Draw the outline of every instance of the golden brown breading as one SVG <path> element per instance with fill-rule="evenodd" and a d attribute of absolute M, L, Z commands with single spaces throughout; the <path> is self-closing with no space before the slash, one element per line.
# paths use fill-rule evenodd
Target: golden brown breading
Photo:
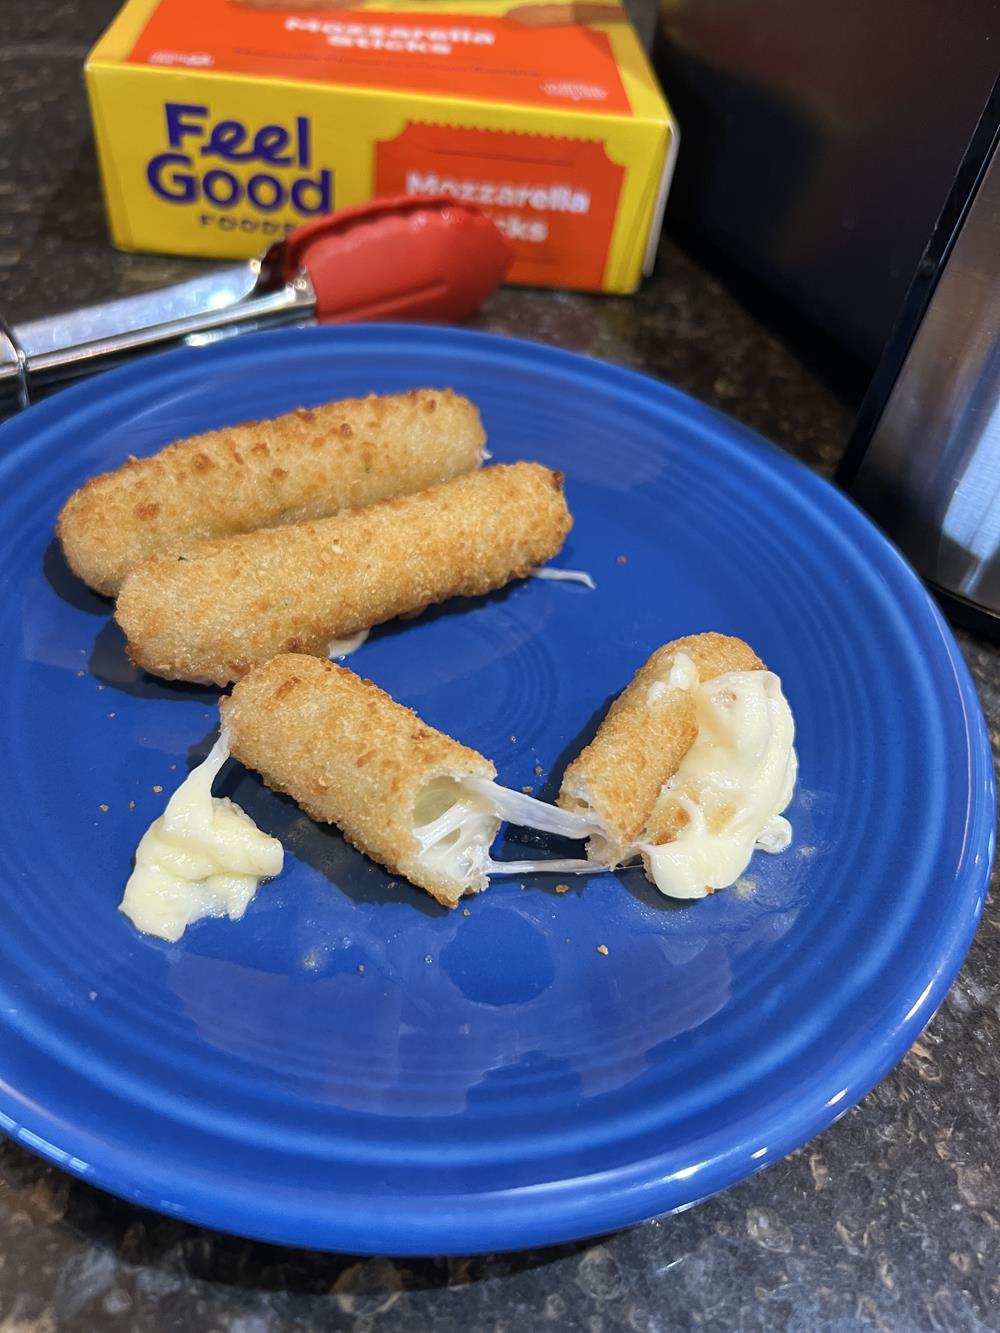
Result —
<path fill-rule="evenodd" d="M 697 666 L 700 680 L 708 680 L 726 672 L 765 669 L 759 659 L 742 640 L 715 633 L 705 633 L 677 639 L 654 652 L 613 704 L 593 740 L 565 770 L 557 803 L 563 808 L 578 813 L 593 813 L 607 833 L 607 839 L 595 838 L 588 843 L 588 857 L 599 862 L 618 862 L 646 827 L 663 784 L 676 770 L 697 735 L 696 710 L 691 690 L 667 686 L 677 654 L 686 654 Z"/>
<path fill-rule="evenodd" d="M 476 596 L 501 587 L 553 556 L 561 547 L 572 522 L 563 496 L 561 475 L 534 463 L 521 463 L 476 471 L 425 491 L 315 522 L 263 530 L 239 537 L 183 546 L 145 562 L 125 579 L 114 614 L 127 636 L 130 659 L 151 673 L 169 678 L 229 683 L 262 661 L 285 651 L 327 656 L 330 642 L 454 596 Z"/>
<path fill-rule="evenodd" d="M 459 881 L 420 861 L 421 846 L 413 831 L 418 797 L 431 781 L 473 775 L 489 780 L 496 776 L 495 766 L 479 754 L 424 724 L 415 712 L 399 704 L 372 683 L 325 660 L 288 653 L 256 667 L 236 685 L 230 698 L 219 701 L 224 726 L 229 730 L 232 755 L 259 773 L 270 788 L 290 795 L 312 819 L 338 825 L 350 843 L 394 873 L 402 875 L 451 908 L 463 894 L 487 887 L 486 866 Z"/>
<path fill-rule="evenodd" d="M 269 421 L 250 422 L 177 441 L 145 459 L 131 459 L 115 471 L 94 477 L 70 497 L 60 515 L 56 529 L 73 572 L 101 594 L 115 595 L 128 571 L 153 554 L 183 542 L 233 535 L 269 526 L 325 517 L 341 510 L 416 491 L 477 468 L 483 459 L 485 437 L 476 407 L 453 392 L 422 389 L 405 394 L 345 400 L 290 413 Z"/>

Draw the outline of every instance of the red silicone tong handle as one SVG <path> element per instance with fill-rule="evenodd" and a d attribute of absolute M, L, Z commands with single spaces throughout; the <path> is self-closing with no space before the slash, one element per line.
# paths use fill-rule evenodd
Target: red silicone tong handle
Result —
<path fill-rule="evenodd" d="M 410 196 L 376 201 L 334 213 L 297 229 L 278 247 L 275 259 L 286 282 L 305 267 L 318 298 L 316 312 L 319 322 L 390 320 L 458 321 L 470 315 L 500 285 L 512 262 L 512 249 L 495 224 L 475 207 L 444 196 Z"/>

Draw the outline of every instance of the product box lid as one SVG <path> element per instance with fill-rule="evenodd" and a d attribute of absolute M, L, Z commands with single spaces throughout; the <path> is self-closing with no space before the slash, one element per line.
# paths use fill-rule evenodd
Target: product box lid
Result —
<path fill-rule="evenodd" d="M 356 0 L 304 8 L 285 0 L 129 0 L 92 52 L 87 66 L 113 64 L 392 91 L 486 103 L 580 111 L 585 114 L 666 121 L 668 112 L 648 62 L 618 0 L 555 0 Z"/>

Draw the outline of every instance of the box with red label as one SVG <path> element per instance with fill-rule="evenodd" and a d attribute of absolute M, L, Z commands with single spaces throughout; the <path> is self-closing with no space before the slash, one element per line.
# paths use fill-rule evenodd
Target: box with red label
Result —
<path fill-rule="evenodd" d="M 677 146 L 677 128 L 618 0 L 579 0 L 575 3 L 512 3 L 508 0 L 361 0 L 302 8 L 283 0 L 129 0 L 90 55 L 86 72 L 112 238 L 122 248 L 222 258 L 252 256 L 314 216 L 379 196 L 444 193 L 478 204 L 510 238 L 516 258 L 509 280 L 525 284 L 623 292 L 633 291 L 651 261 Z"/>

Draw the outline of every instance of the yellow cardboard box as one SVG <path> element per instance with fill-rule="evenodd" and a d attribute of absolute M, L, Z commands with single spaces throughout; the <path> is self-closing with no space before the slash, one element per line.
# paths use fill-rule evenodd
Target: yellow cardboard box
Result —
<path fill-rule="evenodd" d="M 383 196 L 443 192 L 479 204 L 506 233 L 516 252 L 511 282 L 618 292 L 633 291 L 652 259 L 677 146 L 677 128 L 619 0 L 537 3 L 497 0 L 341 0 L 337 6 L 293 7 L 291 0 L 129 0 L 87 59 L 86 74 L 112 238 L 121 248 L 224 258 L 253 256 L 300 224 L 324 212 Z"/>

